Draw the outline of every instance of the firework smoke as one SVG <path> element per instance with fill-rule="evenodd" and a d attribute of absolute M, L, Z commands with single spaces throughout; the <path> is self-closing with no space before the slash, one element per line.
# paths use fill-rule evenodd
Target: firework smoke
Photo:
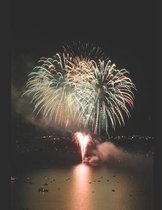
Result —
<path fill-rule="evenodd" d="M 145 154 L 142 154 L 130 153 L 127 151 L 121 148 L 116 146 L 112 143 L 110 142 L 106 142 L 102 143 L 98 142 L 95 149 L 91 149 L 91 154 L 92 155 L 85 157 L 84 162 L 89 165 L 94 166 L 99 166 L 103 164 L 107 164 L 109 167 L 113 166 L 113 168 L 116 167 L 119 169 L 120 168 L 122 168 L 122 170 L 127 170 L 128 168 L 135 172 L 140 170 L 142 171 L 152 166 L 153 162 L 152 163 L 152 158 L 151 156 L 147 158 L 150 158 L 146 165 L 145 166 L 144 168 L 143 163 L 144 162 L 146 158 Z M 137 166 L 138 164 L 138 167 L 134 167 Z"/>

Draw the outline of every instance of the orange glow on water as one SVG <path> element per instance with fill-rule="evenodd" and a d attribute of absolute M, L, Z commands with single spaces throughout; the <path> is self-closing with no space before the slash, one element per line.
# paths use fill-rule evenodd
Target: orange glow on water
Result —
<path fill-rule="evenodd" d="M 89 183 L 89 182 L 92 178 L 92 172 L 91 167 L 88 166 L 83 163 L 80 164 L 74 167 L 73 173 L 73 177 L 71 185 L 71 193 L 70 191 L 71 197 L 71 205 L 73 210 L 91 210 L 93 209 L 91 195 L 92 187 Z"/>
<path fill-rule="evenodd" d="M 85 156 L 87 147 L 91 140 L 91 138 L 90 134 L 85 134 L 81 132 L 76 132 L 74 135 L 74 137 L 78 144 L 80 148 L 81 152 L 82 161 L 83 161 Z"/>

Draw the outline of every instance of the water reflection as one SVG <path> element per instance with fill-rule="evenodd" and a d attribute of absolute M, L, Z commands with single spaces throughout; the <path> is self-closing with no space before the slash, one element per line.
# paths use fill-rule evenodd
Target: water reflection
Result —
<path fill-rule="evenodd" d="M 70 189 L 70 209 L 77 210 L 92 210 L 92 200 L 90 196 L 91 188 L 90 179 L 91 181 L 92 173 L 92 169 L 88 166 L 83 163 L 80 164 L 74 167 L 72 175 L 72 189 Z"/>
<path fill-rule="evenodd" d="M 23 173 L 11 186 L 12 202 L 12 210 L 28 209 L 33 210 L 82 210 L 135 210 L 153 210 L 153 176 L 152 172 L 153 166 L 151 159 L 143 158 L 139 154 L 137 159 L 133 154 L 129 160 L 132 165 L 126 163 L 126 158 L 124 164 L 120 167 L 113 167 L 105 164 L 100 167 L 93 167 L 82 163 L 75 166 L 61 167 L 56 167 L 56 166 L 31 170 L 31 171 Z M 48 189 L 48 192 L 42 193 L 37 191 L 41 187 Z M 142 160 L 141 166 L 138 160 Z M 145 166 L 150 163 L 150 167 Z M 26 181 L 28 176 L 30 181 Z M 134 167 L 137 170 L 133 170 Z M 29 184 L 31 180 L 32 184 Z M 47 183 L 47 186 L 44 184 Z"/>

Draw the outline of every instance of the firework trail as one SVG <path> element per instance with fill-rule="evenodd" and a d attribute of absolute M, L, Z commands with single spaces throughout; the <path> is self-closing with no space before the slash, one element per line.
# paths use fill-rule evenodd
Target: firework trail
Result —
<path fill-rule="evenodd" d="M 76 131 L 80 129 L 90 130 L 93 134 L 98 135 L 104 130 L 108 134 L 111 127 L 115 130 L 116 125 L 119 124 L 120 126 L 125 124 L 124 117 L 124 113 L 129 119 L 130 115 L 130 111 L 133 107 L 134 91 L 136 88 L 129 76 L 129 72 L 125 69 L 117 69 L 115 64 L 111 63 L 109 59 L 104 58 L 100 48 L 95 48 L 88 44 L 83 47 L 78 47 L 74 44 L 72 47 L 66 46 L 63 53 L 57 53 L 53 58 L 47 58 L 43 57 L 38 61 L 38 65 L 35 67 L 33 72 L 29 74 L 29 76 L 24 95 L 31 97 L 31 102 L 35 106 L 34 110 L 35 114 L 47 119 L 48 119 L 49 123 L 53 123 L 66 128 L 74 127 Z"/>
<path fill-rule="evenodd" d="M 81 132 L 76 132 L 73 137 L 73 138 L 79 146 L 81 151 L 82 161 L 83 163 L 86 152 L 87 146 L 91 141 L 91 137 L 90 134 L 86 134 Z"/>

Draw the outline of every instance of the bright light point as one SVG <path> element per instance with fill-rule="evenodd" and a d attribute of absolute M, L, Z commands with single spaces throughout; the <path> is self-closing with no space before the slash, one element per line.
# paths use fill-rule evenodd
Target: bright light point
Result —
<path fill-rule="evenodd" d="M 84 159 L 87 147 L 91 140 L 91 138 L 90 134 L 85 134 L 80 132 L 76 132 L 74 135 L 74 137 L 80 148 L 81 152 L 82 161 L 84 164 Z"/>

